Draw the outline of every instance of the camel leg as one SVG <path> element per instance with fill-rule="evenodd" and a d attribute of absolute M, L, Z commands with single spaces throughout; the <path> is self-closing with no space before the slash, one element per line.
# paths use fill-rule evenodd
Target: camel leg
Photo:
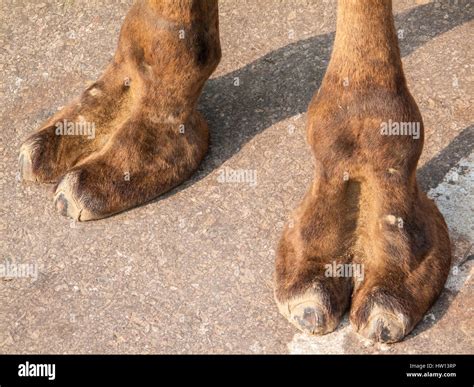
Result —
<path fill-rule="evenodd" d="M 307 135 L 316 163 L 315 178 L 300 207 L 296 210 L 292 227 L 287 227 L 281 239 L 276 260 L 276 299 L 282 313 L 300 329 L 314 333 L 325 333 L 333 330 L 350 303 L 350 319 L 355 330 L 366 337 L 377 341 L 392 342 L 400 340 L 412 330 L 439 295 L 447 278 L 451 259 L 449 238 L 445 222 L 436 207 L 419 189 L 416 179 L 416 166 L 423 147 L 423 122 L 416 104 L 408 90 L 404 76 L 393 18 L 391 0 L 339 0 L 336 38 L 332 56 L 320 89 L 313 98 L 308 111 Z M 350 276 L 340 275 L 330 267 L 344 267 L 348 265 L 352 268 Z"/>
<path fill-rule="evenodd" d="M 48 120 L 23 143 L 20 152 L 20 169 L 23 180 L 57 183 L 54 201 L 59 212 L 80 221 L 102 218 L 144 203 L 166 192 L 190 177 L 205 155 L 208 145 L 208 127 L 203 117 L 196 111 L 196 105 L 204 84 L 218 64 L 221 55 L 219 37 L 217 0 L 142 0 L 136 2 L 129 11 L 122 27 L 115 56 L 101 77 L 78 98 Z"/>

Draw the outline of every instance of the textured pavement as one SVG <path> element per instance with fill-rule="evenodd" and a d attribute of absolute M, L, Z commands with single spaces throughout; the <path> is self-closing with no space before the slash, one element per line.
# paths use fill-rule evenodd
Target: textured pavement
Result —
<path fill-rule="evenodd" d="M 84 224 L 74 223 L 58 215 L 52 206 L 51 187 L 19 183 L 16 175 L 19 144 L 41 122 L 75 96 L 100 74 L 114 52 L 120 26 L 131 1 L 61 0 L 39 1 L 2 0 L 0 7 L 0 137 L 0 254 L 0 264 L 26 264 L 37 270 L 37 278 L 0 278 L 0 353 L 473 353 L 473 292 L 472 267 L 474 232 L 473 216 L 474 144 L 474 45 L 474 6 L 468 1 L 393 0 L 404 65 L 409 85 L 424 117 L 427 138 L 419 169 L 420 184 L 438 203 L 450 227 L 455 257 L 452 273 L 443 295 L 418 327 L 404 342 L 392 345 L 372 345 L 352 332 L 346 320 L 336 332 L 322 337 L 309 337 L 299 333 L 279 314 L 272 298 L 272 277 L 275 248 L 287 217 L 302 197 L 312 178 L 312 163 L 304 132 L 305 110 L 327 67 L 334 34 L 336 10 L 334 0 L 221 0 L 220 13 L 223 60 L 206 87 L 199 108 L 210 122 L 212 142 L 210 153 L 197 174 L 189 182 L 150 204 L 104 220 Z M 221 183 L 219 177 L 224 169 L 256 172 L 256 183 Z"/>

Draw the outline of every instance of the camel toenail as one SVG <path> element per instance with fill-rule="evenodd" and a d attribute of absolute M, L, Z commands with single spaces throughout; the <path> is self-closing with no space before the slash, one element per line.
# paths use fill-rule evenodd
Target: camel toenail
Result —
<path fill-rule="evenodd" d="M 63 193 L 62 193 L 56 198 L 55 203 L 55 205 L 60 214 L 67 217 L 68 203 Z"/>
<path fill-rule="evenodd" d="M 23 174 L 23 170 L 24 156 L 22 153 L 19 158 L 19 167 L 20 179 L 22 178 Z"/>
<path fill-rule="evenodd" d="M 302 315 L 296 315 L 292 317 L 298 324 L 303 331 L 313 334 L 319 329 L 317 328 L 323 327 L 325 321 L 324 316 L 320 310 L 316 308 L 310 307 L 305 307 Z"/>

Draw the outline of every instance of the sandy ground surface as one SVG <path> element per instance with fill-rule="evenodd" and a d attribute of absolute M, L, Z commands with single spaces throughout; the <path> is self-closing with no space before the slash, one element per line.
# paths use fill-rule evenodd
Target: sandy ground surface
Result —
<path fill-rule="evenodd" d="M 212 149 L 195 178 L 164 197 L 142 207 L 105 220 L 77 225 L 54 212 L 49 186 L 25 185 L 17 181 L 17 159 L 20 142 L 42 121 L 77 94 L 100 74 L 114 51 L 120 25 L 131 1 L 27 0 L 2 0 L 0 7 L 1 132 L 0 159 L 1 202 L 0 241 L 1 263 L 31 264 L 38 269 L 38 278 L 0 278 L 0 353 L 444 353 L 473 353 L 473 317 L 472 245 L 473 241 L 474 45 L 474 7 L 470 1 L 393 0 L 406 76 L 426 122 L 426 142 L 419 168 L 419 183 L 438 203 L 450 226 L 455 258 L 452 274 L 440 299 L 406 341 L 393 345 L 372 345 L 353 333 L 345 320 L 337 331 L 323 337 L 310 337 L 296 332 L 278 312 L 273 300 L 271 284 L 276 243 L 289 214 L 302 197 L 312 177 L 312 161 L 304 136 L 305 111 L 312 95 L 318 87 L 328 62 L 335 29 L 335 0 L 222 0 L 220 8 L 223 60 L 207 85 L 199 107 L 211 124 Z M 257 184 L 220 184 L 218 178 L 224 168 L 256 170 Z"/>

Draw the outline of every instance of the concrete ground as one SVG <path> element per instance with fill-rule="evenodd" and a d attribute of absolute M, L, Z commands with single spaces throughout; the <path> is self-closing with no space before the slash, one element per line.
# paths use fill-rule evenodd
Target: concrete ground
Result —
<path fill-rule="evenodd" d="M 0 5 L 1 135 L 0 155 L 1 207 L 0 268 L 24 263 L 38 270 L 37 278 L 0 278 L 0 353 L 473 353 L 473 285 L 472 276 L 474 148 L 474 45 L 474 6 L 468 0 L 393 0 L 408 84 L 423 114 L 426 128 L 426 142 L 419 168 L 420 185 L 437 201 L 450 227 L 455 260 L 444 294 L 415 330 L 402 344 L 372 345 L 352 332 L 346 319 L 337 331 L 323 337 L 310 337 L 299 333 L 280 315 L 273 301 L 271 282 L 276 243 L 291 210 L 297 205 L 312 178 L 312 161 L 304 136 L 305 111 L 313 93 L 318 88 L 328 62 L 335 29 L 335 0 L 222 0 L 220 8 L 223 60 L 205 89 L 200 109 L 210 122 L 213 147 L 194 179 L 158 200 L 134 210 L 98 222 L 75 224 L 57 214 L 52 205 L 50 187 L 20 183 L 17 179 L 17 158 L 20 142 L 45 119 L 97 77 L 113 54 L 120 26 L 131 1 L 101 0 L 3 0 Z M 220 183 L 218 177 L 225 168 L 256 171 L 257 185 Z"/>

